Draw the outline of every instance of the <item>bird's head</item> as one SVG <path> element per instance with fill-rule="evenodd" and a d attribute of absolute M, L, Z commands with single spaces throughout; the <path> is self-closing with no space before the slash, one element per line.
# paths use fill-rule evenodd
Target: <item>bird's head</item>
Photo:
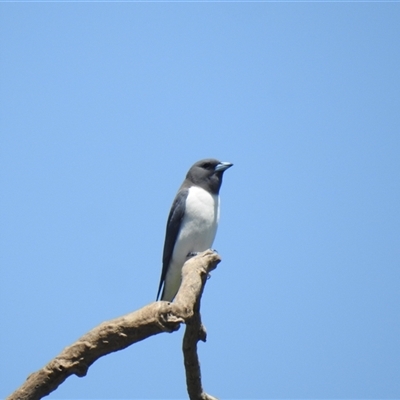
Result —
<path fill-rule="evenodd" d="M 186 179 L 192 183 L 198 186 L 208 189 L 213 193 L 218 194 L 222 183 L 222 177 L 224 172 L 234 164 L 231 163 L 218 161 L 220 160 L 209 158 L 211 159 L 204 159 L 197 162 L 191 167 L 187 174 Z"/>

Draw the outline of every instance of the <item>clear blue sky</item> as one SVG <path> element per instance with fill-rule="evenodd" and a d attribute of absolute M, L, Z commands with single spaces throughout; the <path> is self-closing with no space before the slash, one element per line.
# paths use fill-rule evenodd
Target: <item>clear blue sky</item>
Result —
<path fill-rule="evenodd" d="M 0 397 L 5 397 L 64 348 L 99 323 L 135 310 L 154 300 L 158 286 L 166 219 L 173 197 L 190 165 L 205 156 L 235 163 L 225 175 L 222 191 L 221 222 L 214 246 L 224 259 L 207 284 L 201 308 L 209 336 L 207 344 L 199 344 L 204 386 L 208 392 L 222 398 L 400 398 L 400 3 L 98 3 L 0 3 L 1 98 L 0 141 L 1 214 L 0 227 L 1 298 Z M 181 350 L 182 328 L 177 334 L 162 334 L 95 362 L 85 378 L 71 377 L 48 399 L 186 398 Z"/>

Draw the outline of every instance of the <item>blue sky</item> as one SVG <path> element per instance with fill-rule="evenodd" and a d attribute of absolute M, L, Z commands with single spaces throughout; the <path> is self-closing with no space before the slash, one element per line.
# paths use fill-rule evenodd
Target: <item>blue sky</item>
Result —
<path fill-rule="evenodd" d="M 0 149 L 1 209 L 0 232 L 1 294 L 0 397 L 6 396 L 68 345 L 101 322 L 131 312 L 156 299 L 166 219 L 173 198 L 188 168 L 200 158 L 213 157 L 235 164 L 226 174 L 221 192 L 221 220 L 215 244 L 223 260 L 208 282 L 202 301 L 202 316 L 208 331 L 208 343 L 199 345 L 204 387 L 209 393 L 222 398 L 400 398 L 400 177 L 400 3 L 220 3 L 15 3 L 0 3 L 1 88 Z M 85 378 L 71 377 L 48 399 L 186 398 L 181 349 L 182 329 L 177 333 L 160 335 L 103 358 L 93 365 Z"/>

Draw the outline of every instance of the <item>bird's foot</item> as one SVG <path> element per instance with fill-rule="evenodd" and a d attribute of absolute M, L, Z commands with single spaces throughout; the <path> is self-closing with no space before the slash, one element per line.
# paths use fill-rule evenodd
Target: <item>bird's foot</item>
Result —
<path fill-rule="evenodd" d="M 196 256 L 201 253 L 199 252 L 189 252 L 186 257 L 189 258 L 191 258 Z M 218 251 L 215 249 L 209 249 L 212 251 L 218 254 Z"/>

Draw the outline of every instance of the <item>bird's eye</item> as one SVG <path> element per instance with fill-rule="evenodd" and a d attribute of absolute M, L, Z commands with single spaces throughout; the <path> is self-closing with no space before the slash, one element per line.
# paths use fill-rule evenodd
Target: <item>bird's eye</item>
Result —
<path fill-rule="evenodd" d="M 206 169 L 210 169 L 211 165 L 211 164 L 207 162 L 208 163 L 206 163 L 202 166 Z"/>

